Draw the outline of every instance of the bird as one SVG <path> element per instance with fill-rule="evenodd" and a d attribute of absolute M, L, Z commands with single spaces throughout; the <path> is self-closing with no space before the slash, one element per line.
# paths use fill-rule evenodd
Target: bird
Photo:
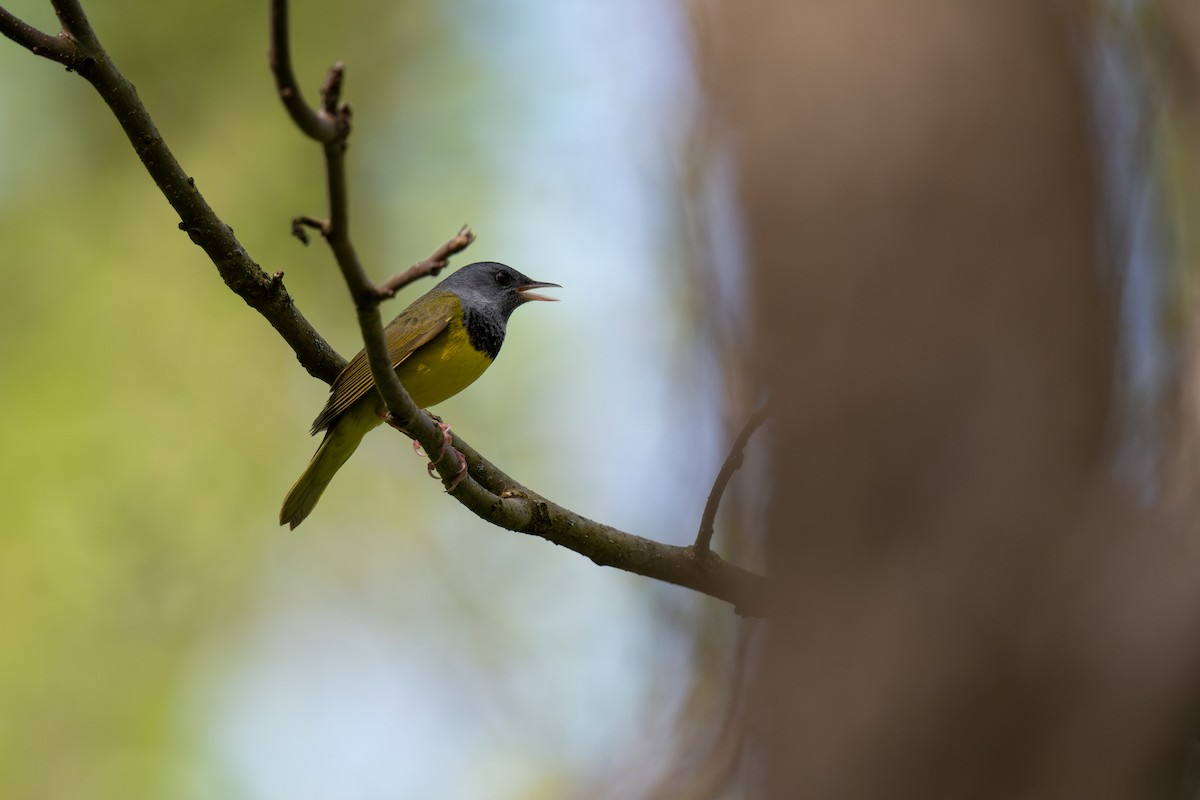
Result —
<path fill-rule="evenodd" d="M 557 284 L 533 280 L 514 269 L 498 262 L 476 262 L 457 270 L 400 312 L 384 329 L 389 354 L 399 379 L 416 405 L 424 409 L 438 404 L 468 387 L 493 363 L 504 342 L 508 320 L 513 311 L 529 301 L 557 301 L 531 290 L 543 288 L 562 288 Z M 364 436 L 384 421 L 387 409 L 375 388 L 366 353 L 360 350 L 331 384 L 329 399 L 311 427 L 310 435 L 325 431 L 325 436 L 302 474 L 287 493 L 281 509 L 280 524 L 295 529 L 311 512 L 334 475 L 356 449 Z M 448 441 L 448 426 L 441 425 Z"/>

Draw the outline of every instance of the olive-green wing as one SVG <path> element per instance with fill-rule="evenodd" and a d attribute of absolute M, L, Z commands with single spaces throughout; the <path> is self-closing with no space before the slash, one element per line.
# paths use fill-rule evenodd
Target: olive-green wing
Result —
<path fill-rule="evenodd" d="M 457 311 L 459 303 L 457 296 L 450 292 L 422 296 L 385 327 L 385 338 L 394 369 L 419 348 L 444 331 Z M 374 382 L 365 350 L 356 354 L 331 385 L 331 395 L 326 405 L 313 424 L 311 433 L 314 434 L 329 427 L 343 412 L 374 388 Z"/>

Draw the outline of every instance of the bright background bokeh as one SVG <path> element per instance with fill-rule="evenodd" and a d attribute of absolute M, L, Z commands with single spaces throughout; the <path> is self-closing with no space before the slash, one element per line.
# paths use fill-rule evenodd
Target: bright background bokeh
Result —
<path fill-rule="evenodd" d="M 690 702 L 702 649 L 719 664 L 734 619 L 724 604 L 594 564 L 540 540 L 487 527 L 445 496 L 399 435 L 372 434 L 297 532 L 275 525 L 281 498 L 317 445 L 305 432 L 326 397 L 268 325 L 226 288 L 145 173 L 111 115 L 85 81 L 0 39 L 0 584 L 0 798 L 235 799 L 635 796 L 670 764 L 678 711 Z M 487 3 L 469 0 L 329 4 L 298 0 L 292 10 L 297 71 L 311 101 L 329 63 L 345 60 L 355 127 L 350 153 L 353 230 L 361 257 L 379 280 L 425 256 L 467 221 L 480 237 L 463 260 L 502 260 L 539 279 L 561 283 L 560 302 L 518 311 L 500 360 L 471 390 L 436 409 L 460 434 L 516 478 L 572 509 L 638 534 L 682 545 L 691 539 L 721 452 L 722 384 L 699 314 L 713 300 L 692 259 L 686 152 L 698 102 L 685 17 L 670 0 Z M 291 216 L 324 213 L 319 148 L 295 131 L 276 99 L 268 70 L 265 2 L 84 3 L 93 25 L 201 191 L 266 271 L 282 270 L 297 305 L 344 356 L 359 349 L 352 306 L 326 248 L 289 237 Z M 19 0 L 4 7 L 46 30 L 57 30 L 48 2 Z M 411 286 L 385 315 L 433 285 Z"/>

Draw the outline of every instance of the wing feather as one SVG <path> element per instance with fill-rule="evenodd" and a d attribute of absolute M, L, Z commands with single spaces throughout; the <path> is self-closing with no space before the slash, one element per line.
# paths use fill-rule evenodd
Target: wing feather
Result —
<path fill-rule="evenodd" d="M 314 421 L 311 434 L 327 429 L 346 410 L 374 388 L 374 382 L 365 351 L 360 351 L 352 359 L 331 385 L 331 394 L 323 410 Z M 403 314 L 386 327 L 385 335 L 394 368 L 398 367 L 414 352 L 446 329 L 454 314 L 452 309 L 448 309 L 430 322 L 429 316 L 421 314 Z"/>

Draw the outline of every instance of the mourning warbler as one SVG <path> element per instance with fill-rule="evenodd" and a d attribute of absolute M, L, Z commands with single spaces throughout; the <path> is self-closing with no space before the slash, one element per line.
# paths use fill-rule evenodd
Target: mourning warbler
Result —
<path fill-rule="evenodd" d="M 493 262 L 479 262 L 463 267 L 408 306 L 385 327 L 385 337 L 391 359 L 400 380 L 418 408 L 430 407 L 462 391 L 483 373 L 497 356 L 504 340 L 508 318 L 517 307 L 532 300 L 555 300 L 530 291 L 558 284 L 535 281 L 508 266 Z M 386 409 L 375 387 L 365 351 L 359 351 L 333 382 L 327 403 L 312 425 L 312 435 L 325 430 L 325 437 L 304 472 L 288 492 L 281 509 L 280 524 L 295 528 L 309 515 L 336 472 L 354 452 L 365 434 L 380 424 Z"/>

